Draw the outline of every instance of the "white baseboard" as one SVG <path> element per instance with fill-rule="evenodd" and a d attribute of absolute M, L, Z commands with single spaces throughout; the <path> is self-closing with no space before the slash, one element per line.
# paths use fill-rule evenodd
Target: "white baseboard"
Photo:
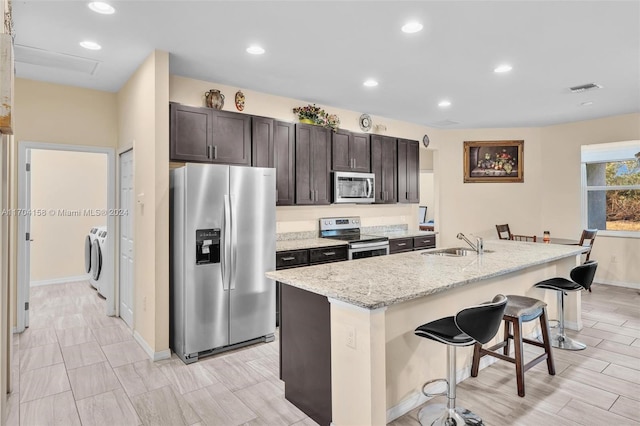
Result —
<path fill-rule="evenodd" d="M 617 281 L 602 280 L 598 279 L 599 280 L 593 284 L 602 284 L 615 286 L 622 287 L 631 288 L 640 290 L 640 283 L 632 283 Z"/>
<path fill-rule="evenodd" d="M 426 396 L 420 391 L 414 392 L 395 406 L 388 409 L 387 412 L 387 424 L 402 416 L 423 404 L 432 398 Z M 456 371 L 457 384 L 468 378 L 471 377 L 471 365 Z M 486 356 L 480 359 L 479 370 L 481 370 L 496 362 L 501 361 L 497 358 Z M 539 334 L 535 331 L 523 337 L 534 340 L 538 338 Z"/>
<path fill-rule="evenodd" d="M 89 275 L 83 275 L 79 276 L 72 276 L 53 279 L 36 281 L 30 281 L 30 287 L 34 287 L 47 285 L 58 284 L 77 282 L 87 281 L 89 279 Z"/>
<path fill-rule="evenodd" d="M 171 353 L 170 349 L 162 350 L 164 351 L 154 352 L 153 350 L 144 339 L 137 331 L 134 331 L 133 336 L 135 340 L 139 343 L 152 361 L 158 361 L 171 358 Z"/>

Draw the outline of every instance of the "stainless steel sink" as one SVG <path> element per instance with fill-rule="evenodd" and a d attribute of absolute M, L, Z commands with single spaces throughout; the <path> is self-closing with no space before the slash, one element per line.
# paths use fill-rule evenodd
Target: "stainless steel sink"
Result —
<path fill-rule="evenodd" d="M 476 255 L 476 251 L 469 248 L 458 247 L 454 248 L 441 249 L 430 251 L 424 252 L 421 254 L 426 255 L 440 256 L 459 257 L 472 255 Z M 491 250 L 484 250 L 484 253 L 491 253 Z"/>

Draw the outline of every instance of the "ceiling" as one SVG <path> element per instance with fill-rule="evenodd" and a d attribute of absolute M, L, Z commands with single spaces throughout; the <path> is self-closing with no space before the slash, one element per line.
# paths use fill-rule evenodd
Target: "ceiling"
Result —
<path fill-rule="evenodd" d="M 154 48 L 170 52 L 170 72 L 174 74 L 440 128 L 468 128 L 542 126 L 636 112 L 640 112 L 640 1 L 302 1 L 111 1 L 117 12 L 111 16 L 93 13 L 85 1 L 13 1 L 16 51 L 16 72 L 18 77 L 117 92 Z M 425 29 L 412 35 L 399 30 L 409 20 L 421 21 Z M 596 82 L 603 88 L 572 94 L 568 87 Z M 103 45 L 100 51 L 88 51 L 78 44 L 87 38 Z M 244 49 L 254 43 L 266 48 L 264 56 L 249 55 Z M 502 75 L 492 72 L 501 63 L 511 63 L 513 70 Z M 380 81 L 375 88 L 362 86 L 368 77 Z M 446 109 L 437 106 L 444 98 L 453 103 Z"/>

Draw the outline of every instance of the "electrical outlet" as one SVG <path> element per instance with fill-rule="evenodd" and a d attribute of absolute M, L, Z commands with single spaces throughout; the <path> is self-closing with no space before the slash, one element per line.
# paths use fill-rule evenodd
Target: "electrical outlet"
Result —
<path fill-rule="evenodd" d="M 347 333 L 346 338 L 346 344 L 347 346 L 355 349 L 356 347 L 356 331 L 354 326 L 347 326 L 346 329 Z"/>

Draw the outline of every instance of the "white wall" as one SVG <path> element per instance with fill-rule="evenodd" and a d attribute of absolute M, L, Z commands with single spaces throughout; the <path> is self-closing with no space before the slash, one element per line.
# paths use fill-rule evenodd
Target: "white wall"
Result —
<path fill-rule="evenodd" d="M 437 207 L 435 201 L 435 190 L 434 175 L 433 171 L 420 170 L 420 198 L 419 206 L 427 206 L 427 220 L 433 220 L 435 211 Z"/>
<path fill-rule="evenodd" d="M 82 214 L 84 209 L 107 209 L 107 154 L 64 151 L 38 150 L 31 151 L 31 209 L 55 210 L 57 215 L 31 216 L 31 235 L 34 240 L 31 244 L 31 285 L 39 282 L 86 275 L 84 268 L 84 245 L 86 236 L 92 226 L 106 226 L 107 216 L 94 216 Z M 61 209 L 80 212 L 80 216 L 62 216 L 57 212 Z"/>

